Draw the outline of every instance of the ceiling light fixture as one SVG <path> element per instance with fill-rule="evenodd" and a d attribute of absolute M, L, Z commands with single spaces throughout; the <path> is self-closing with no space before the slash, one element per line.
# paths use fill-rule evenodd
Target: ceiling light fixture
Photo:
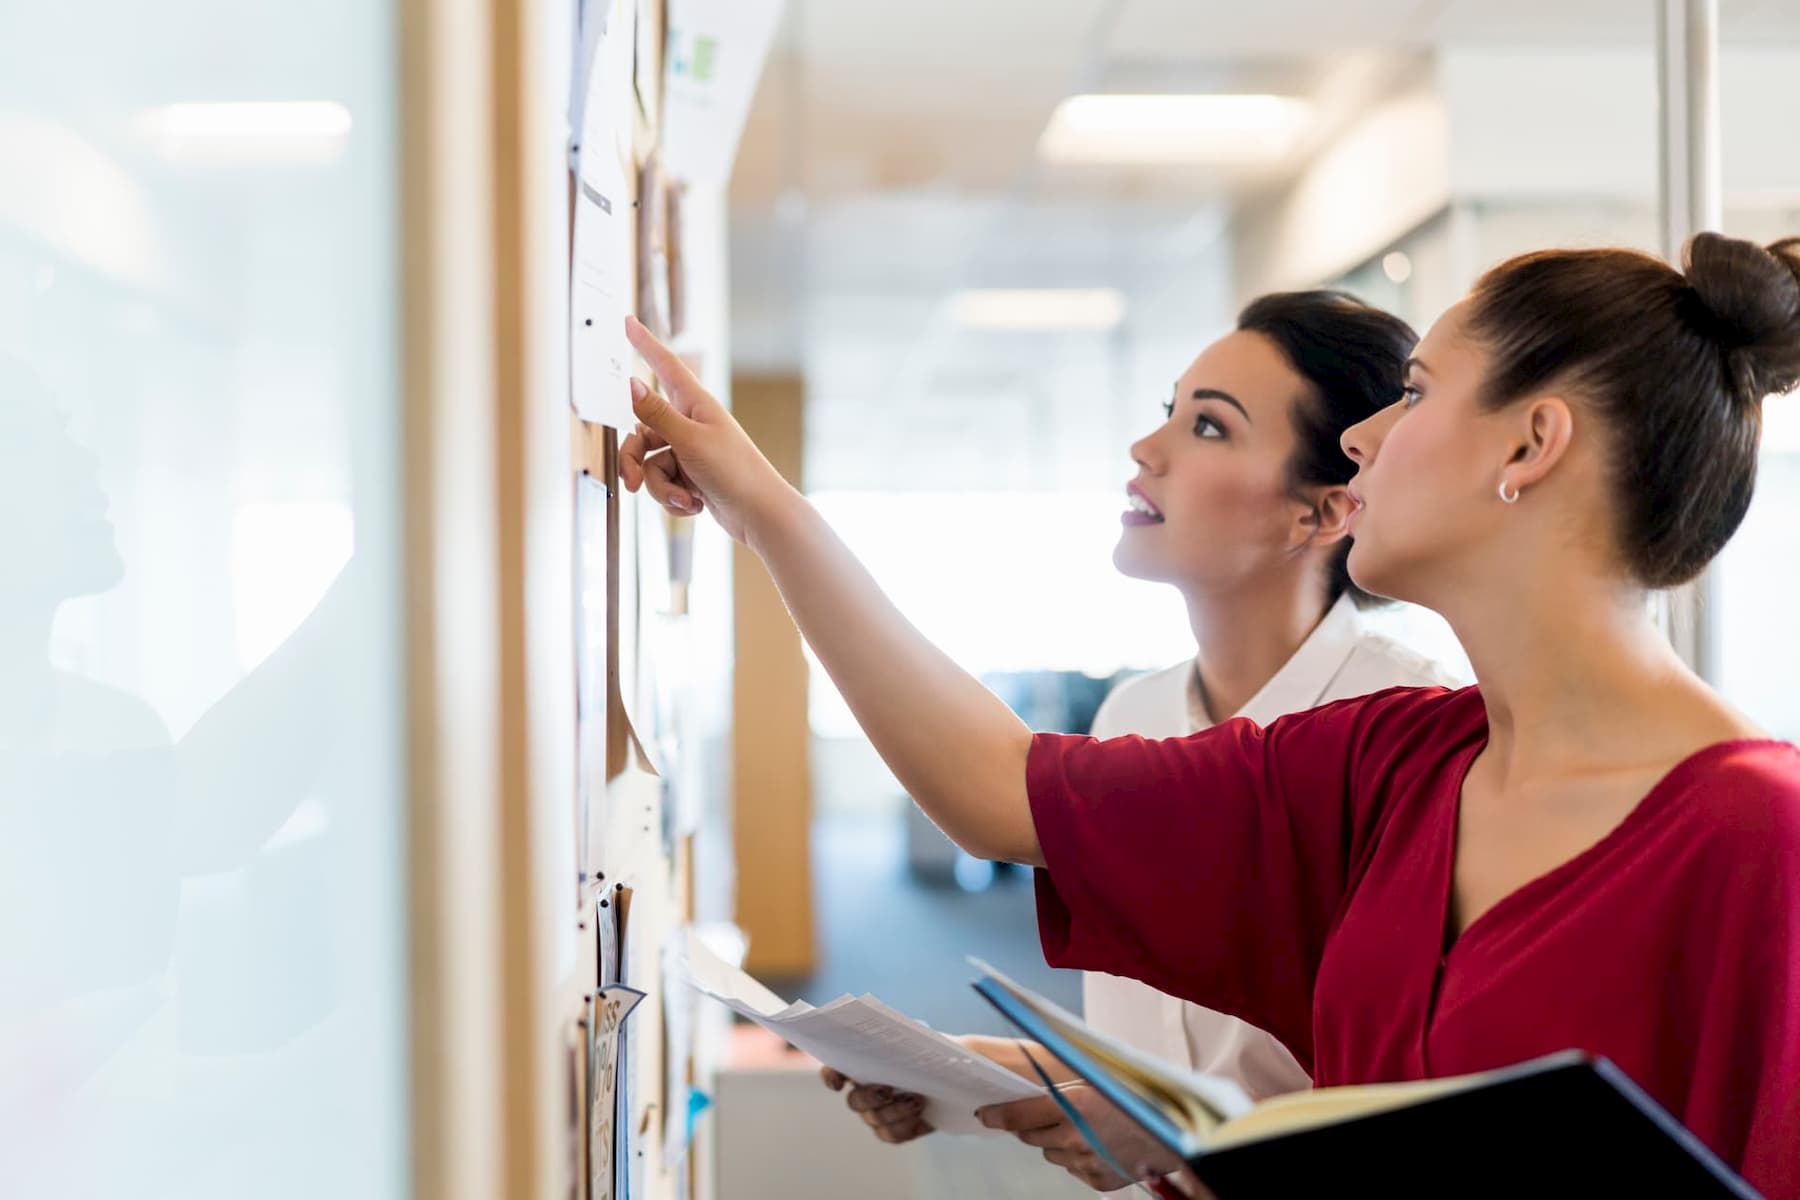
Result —
<path fill-rule="evenodd" d="M 964 328 L 997 331 L 1101 331 L 1113 329 L 1123 322 L 1127 308 L 1124 295 L 1116 288 L 1091 289 L 1020 289 L 968 290 L 955 293 L 949 300 L 950 319 Z"/>
<path fill-rule="evenodd" d="M 1279 160 L 1295 147 L 1310 117 L 1310 105 L 1301 99 L 1263 94 L 1183 94 L 1161 95 L 1085 94 L 1062 100 L 1039 140 L 1039 155 L 1050 162 L 1130 165 L 1233 164 Z"/>

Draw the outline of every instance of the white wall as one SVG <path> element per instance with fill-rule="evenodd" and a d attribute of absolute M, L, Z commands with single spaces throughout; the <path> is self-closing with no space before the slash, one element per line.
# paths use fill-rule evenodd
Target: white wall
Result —
<path fill-rule="evenodd" d="M 1407 90 L 1375 103 L 1309 165 L 1287 190 L 1246 210 L 1237 228 L 1236 290 L 1240 303 L 1264 292 L 1312 286 L 1342 273 L 1443 210 L 1452 195 L 1450 144 L 1452 114 L 1429 78 L 1415 81 Z"/>
<path fill-rule="evenodd" d="M 1657 249 L 1658 128 L 1655 53 L 1649 45 L 1612 49 L 1452 45 L 1439 49 L 1430 77 L 1367 109 L 1283 190 L 1239 214 L 1235 290 L 1240 299 L 1278 288 L 1308 286 L 1340 275 L 1378 254 L 1428 219 L 1456 205 L 1476 215 L 1471 266 L 1475 271 L 1520 250 L 1550 245 L 1621 244 Z M 1793 80 L 1800 76 L 1800 48 L 1726 46 L 1720 60 L 1722 170 L 1727 204 L 1755 208 L 1789 206 L 1800 197 L 1800 134 Z"/>

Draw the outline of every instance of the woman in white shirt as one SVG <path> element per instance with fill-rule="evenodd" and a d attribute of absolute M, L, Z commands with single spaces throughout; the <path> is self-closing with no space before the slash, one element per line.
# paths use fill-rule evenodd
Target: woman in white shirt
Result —
<path fill-rule="evenodd" d="M 1197 657 L 1123 683 L 1108 696 L 1093 722 L 1093 736 L 1182 737 L 1236 714 L 1264 725 L 1284 714 L 1390 687 L 1458 683 L 1435 663 L 1365 628 L 1358 610 L 1367 600 L 1346 573 L 1349 460 L 1340 450 L 1340 435 L 1397 397 L 1416 335 L 1403 321 L 1341 293 L 1317 291 L 1266 296 L 1243 310 L 1236 330 L 1209 346 L 1177 381 L 1164 424 L 1131 447 L 1137 470 L 1113 561 L 1125 575 L 1176 585 L 1187 602 Z M 1187 1068 L 1232 1077 L 1256 1098 L 1310 1087 L 1309 1076 L 1277 1039 L 1234 1018 L 1165 995 L 1140 982 L 1091 973 L 1084 981 L 1085 1017 L 1096 1027 Z M 1049 1099 L 1019 1102 L 1006 1125 L 1046 1157 L 1097 1189 L 1126 1183 L 1102 1163 Z M 905 1142 L 929 1132 L 917 1098 L 883 1088 L 851 1086 L 847 1101 L 885 1142 Z M 1143 1134 L 1084 1085 L 1065 1091 L 1128 1170 Z M 1018 1041 L 970 1036 L 967 1045 L 1034 1079 Z M 1033 1056 L 1055 1075 L 1061 1065 L 1040 1050 Z M 840 1090 L 850 1082 L 827 1069 L 826 1084 Z"/>

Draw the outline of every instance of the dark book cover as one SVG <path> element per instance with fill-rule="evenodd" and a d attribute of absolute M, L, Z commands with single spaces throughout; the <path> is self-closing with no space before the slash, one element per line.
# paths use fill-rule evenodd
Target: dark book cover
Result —
<path fill-rule="evenodd" d="M 1757 1193 L 1610 1061 L 1571 1051 L 1520 1064 L 1488 1083 L 1398 1107 L 1268 1136 L 1214 1150 L 1207 1149 L 997 982 L 983 978 L 973 986 L 1023 1033 L 1041 1044 L 1182 1159 L 1219 1200 L 1264 1200 L 1320 1196 L 1377 1196 L 1390 1200 L 1461 1197 L 1581 1198 L 1655 1196 L 1702 1200 L 1758 1197 Z"/>

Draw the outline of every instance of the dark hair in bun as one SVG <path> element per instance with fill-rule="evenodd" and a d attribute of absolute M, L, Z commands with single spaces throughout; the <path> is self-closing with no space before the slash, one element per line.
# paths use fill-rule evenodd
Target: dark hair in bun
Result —
<path fill-rule="evenodd" d="M 1653 589 L 1678 585 L 1698 575 L 1737 530 L 1754 492 L 1763 398 L 1800 385 L 1800 239 L 1786 239 L 1766 249 L 1746 241 L 1703 232 L 1684 251 L 1685 274 L 1646 254 L 1626 250 L 1546 251 L 1509 260 L 1482 277 L 1473 292 L 1468 329 L 1493 356 L 1482 400 L 1491 409 L 1552 388 L 1567 388 L 1597 411 L 1610 430 L 1619 543 L 1624 559 L 1637 579 Z"/>
<path fill-rule="evenodd" d="M 1750 242 L 1702 232 L 1690 241 L 1684 253 L 1684 274 L 1706 312 L 1701 328 L 1726 352 L 1745 402 L 1758 404 L 1765 396 L 1790 392 L 1800 381 L 1800 238 L 1784 239 L 1765 249 Z"/>

